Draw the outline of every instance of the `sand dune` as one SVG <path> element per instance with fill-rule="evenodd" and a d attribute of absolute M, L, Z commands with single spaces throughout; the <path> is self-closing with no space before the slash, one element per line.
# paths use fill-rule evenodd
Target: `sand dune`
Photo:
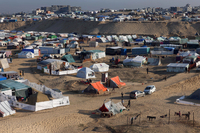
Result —
<path fill-rule="evenodd" d="M 5 23 L 1 23 L 0 26 L 0 30 L 6 29 L 9 30 L 20 30 L 29 31 L 27 30 L 40 31 L 63 32 L 75 32 L 83 34 L 136 34 L 155 35 L 159 36 L 161 35 L 166 36 L 170 35 L 187 36 L 194 36 L 196 32 L 200 32 L 200 22 L 172 22 L 168 21 L 164 22 L 165 21 L 159 22 L 107 22 L 96 22 L 79 20 L 65 19 L 64 18 L 60 19 L 46 20 L 34 22 L 25 22 Z"/>

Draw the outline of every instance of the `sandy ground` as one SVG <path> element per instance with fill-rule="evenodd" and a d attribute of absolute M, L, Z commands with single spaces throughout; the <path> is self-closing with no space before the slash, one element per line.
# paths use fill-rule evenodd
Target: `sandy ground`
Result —
<path fill-rule="evenodd" d="M 174 103 L 176 99 L 183 95 L 189 95 L 194 91 L 199 88 L 200 82 L 199 83 L 200 75 L 194 70 L 190 71 L 190 73 L 166 73 L 166 65 L 170 62 L 175 62 L 174 56 L 169 56 L 162 59 L 162 66 L 148 66 L 150 71 L 147 76 L 146 71 L 147 65 L 140 68 L 110 68 L 109 73 L 109 78 L 113 77 L 118 75 L 122 80 L 126 82 L 127 86 L 110 91 L 109 94 L 95 95 L 88 95 L 79 93 L 88 86 L 75 82 L 82 80 L 74 75 L 62 76 L 52 76 L 41 73 L 40 71 L 36 69 L 36 59 L 25 59 L 13 58 L 13 62 L 6 71 L 12 70 L 16 71 L 25 70 L 25 74 L 24 78 L 36 83 L 41 83 L 51 88 L 56 88 L 61 89 L 64 95 L 69 96 L 70 101 L 70 105 L 37 112 L 31 112 L 19 109 L 16 109 L 17 113 L 11 116 L 0 118 L 0 126 L 1 132 L 7 132 L 24 133 L 30 132 L 35 133 L 41 132 L 46 133 L 81 132 L 85 133 L 104 132 L 108 133 L 113 132 L 119 133 L 124 132 L 151 132 L 155 133 L 166 132 L 200 132 L 200 116 L 199 114 L 200 108 L 196 106 L 179 105 Z M 129 98 L 129 93 L 135 89 L 143 91 L 146 85 L 155 84 L 157 91 L 151 95 L 147 95 L 144 97 L 136 99 L 131 99 L 131 107 L 127 110 L 110 118 L 102 118 L 98 115 L 94 114 L 95 110 L 102 106 L 104 99 L 111 99 L 115 102 L 121 102 L 121 92 L 124 92 L 124 104 L 127 105 Z M 174 116 L 174 112 L 177 112 L 181 110 L 181 113 L 194 112 L 195 116 L 195 127 L 192 126 L 192 121 L 187 121 L 182 117 Z M 141 113 L 141 117 L 135 121 L 133 125 L 130 125 L 130 119 L 127 127 L 127 119 L 134 117 L 137 113 Z M 160 118 L 161 115 L 168 114 L 170 108 L 171 113 L 170 124 L 168 124 L 168 118 Z M 106 56 L 108 57 L 96 61 L 99 62 L 104 62 L 109 64 L 109 60 L 114 56 Z M 156 120 L 148 121 L 147 116 L 157 116 Z M 93 81 L 100 81 L 101 73 L 96 73 L 96 79 Z M 96 48 L 97 49 L 105 50 L 105 45 L 100 43 L 100 47 Z M 85 66 L 89 66 L 94 63 L 87 62 L 82 64 Z M 86 50 L 95 48 L 88 47 L 85 43 L 83 46 Z M 80 63 L 78 59 L 75 64 L 79 65 Z M 162 79 L 167 75 L 167 81 Z M 122 60 L 126 57 L 119 57 Z M 74 56 L 75 60 L 79 57 Z M 73 54 L 73 49 L 70 53 Z"/>

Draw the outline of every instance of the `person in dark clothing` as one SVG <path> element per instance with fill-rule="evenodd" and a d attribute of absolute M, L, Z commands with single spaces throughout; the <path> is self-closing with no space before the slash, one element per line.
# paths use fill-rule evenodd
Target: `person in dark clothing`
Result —
<path fill-rule="evenodd" d="M 165 79 L 166 82 L 167 77 L 165 76 L 164 80 Z"/>
<path fill-rule="evenodd" d="M 144 40 L 144 45 L 146 45 L 146 40 Z"/>
<path fill-rule="evenodd" d="M 129 99 L 127 107 L 130 107 L 130 101 Z"/>
<path fill-rule="evenodd" d="M 115 91 L 115 87 L 113 87 L 113 91 Z"/>
<path fill-rule="evenodd" d="M 185 69 L 185 73 L 187 73 L 187 66 Z"/>
<path fill-rule="evenodd" d="M 22 70 L 22 76 L 24 76 L 24 70 Z"/>
<path fill-rule="evenodd" d="M 123 99 L 123 92 L 121 92 L 121 95 Z"/>
<path fill-rule="evenodd" d="M 149 69 L 147 68 L 146 70 L 148 75 Z"/>

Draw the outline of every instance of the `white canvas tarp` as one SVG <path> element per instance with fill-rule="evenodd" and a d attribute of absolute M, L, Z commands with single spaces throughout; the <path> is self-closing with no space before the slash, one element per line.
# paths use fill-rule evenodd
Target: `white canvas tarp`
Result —
<path fill-rule="evenodd" d="M 124 65 L 131 66 L 141 67 L 145 62 L 146 64 L 146 58 L 141 56 L 136 56 L 135 58 L 125 59 L 123 62 Z"/>
<path fill-rule="evenodd" d="M 110 101 L 109 101 L 105 103 L 105 107 L 110 111 L 108 112 L 112 112 L 113 114 L 114 115 L 119 113 L 126 109 L 121 103 L 122 102 L 120 102 L 116 104 L 114 102 Z"/>
<path fill-rule="evenodd" d="M 96 63 L 98 64 L 94 64 L 89 67 L 95 72 L 105 72 L 109 70 L 109 65 L 108 65 L 104 63 Z"/>
<path fill-rule="evenodd" d="M 6 46 L 7 43 L 4 41 L 0 41 L 0 46 Z"/>
<path fill-rule="evenodd" d="M 92 54 L 92 59 L 94 60 L 99 59 L 105 57 L 106 57 L 106 55 L 104 51 L 100 52 L 96 52 Z"/>
<path fill-rule="evenodd" d="M 92 78 L 96 78 L 95 75 L 94 71 L 87 67 L 85 67 L 81 69 L 77 72 L 77 77 L 87 79 Z"/>
<path fill-rule="evenodd" d="M 189 65 L 188 63 L 171 63 L 167 65 L 167 72 L 185 72 L 186 68 L 188 69 Z"/>
<path fill-rule="evenodd" d="M 2 101 L 4 102 L 0 102 L 0 114 L 2 114 L 2 118 L 3 117 L 17 113 L 16 112 L 16 111 L 12 109 L 9 103 L 7 102 L 9 101 Z"/>
<path fill-rule="evenodd" d="M 0 59 L 0 67 L 2 67 L 4 69 L 9 68 L 9 64 L 8 63 L 7 58 L 3 58 L 5 59 Z"/>
<path fill-rule="evenodd" d="M 26 51 L 22 51 L 18 54 L 18 58 L 34 58 L 34 54 L 32 52 Z"/>

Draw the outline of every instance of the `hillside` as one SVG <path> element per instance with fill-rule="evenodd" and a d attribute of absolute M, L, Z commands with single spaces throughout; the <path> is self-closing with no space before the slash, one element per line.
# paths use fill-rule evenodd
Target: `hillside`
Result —
<path fill-rule="evenodd" d="M 1 23 L 0 26 L 0 30 L 18 30 L 31 31 L 29 30 L 36 31 L 44 31 L 59 32 L 63 33 L 66 32 L 70 33 L 71 32 L 75 32 L 83 34 L 136 34 L 141 34 L 163 36 L 173 35 L 184 36 L 194 36 L 195 32 L 200 32 L 200 22 L 166 22 L 155 22 L 123 22 L 96 22 L 79 20 L 65 19 L 55 19 L 51 20 L 46 20 L 35 22 L 21 22 Z"/>

